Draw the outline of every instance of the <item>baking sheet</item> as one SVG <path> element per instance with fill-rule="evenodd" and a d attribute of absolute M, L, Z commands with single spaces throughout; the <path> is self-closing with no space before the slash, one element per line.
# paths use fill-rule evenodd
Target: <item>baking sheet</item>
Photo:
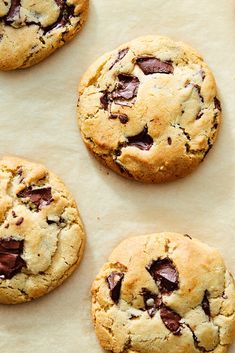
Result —
<path fill-rule="evenodd" d="M 235 103 L 234 99 L 235 85 L 235 1 L 229 0 L 91 0 L 90 16 L 86 25 L 76 39 L 39 65 L 24 71 L 0 73 L 0 155 L 12 154 L 42 163 L 63 178 L 77 200 L 87 232 L 88 240 L 84 258 L 80 267 L 71 278 L 58 289 L 41 299 L 26 304 L 15 306 L 0 306 L 0 353 L 6 353 L 98 353 L 102 352 L 96 339 L 90 316 L 90 287 L 93 279 L 115 245 L 128 236 L 163 231 L 173 231 L 190 234 L 218 248 L 224 256 L 231 271 L 235 276 L 235 218 L 234 214 L 235 204 Z M 82 142 L 77 128 L 76 119 L 77 83 L 87 66 L 100 55 L 126 41 L 145 34 L 163 34 L 187 42 L 199 50 L 214 71 L 221 94 L 224 113 L 224 120 L 218 141 L 202 165 L 190 176 L 182 180 L 165 185 L 144 185 L 121 178 L 98 164 L 88 153 Z M 230 349 L 230 353 L 235 352 L 235 345 Z"/>

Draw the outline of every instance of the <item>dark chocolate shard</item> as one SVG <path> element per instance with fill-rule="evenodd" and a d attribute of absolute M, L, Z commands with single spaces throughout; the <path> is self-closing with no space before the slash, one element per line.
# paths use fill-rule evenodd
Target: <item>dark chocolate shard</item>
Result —
<path fill-rule="evenodd" d="M 143 130 L 138 134 L 134 136 L 130 136 L 127 138 L 128 142 L 127 145 L 130 146 L 134 146 L 142 150 L 149 151 L 153 144 L 153 140 L 152 138 L 148 133 L 148 128 L 146 125 Z"/>
<path fill-rule="evenodd" d="M 211 314 L 210 309 L 210 305 L 208 297 L 209 297 L 209 293 L 206 289 L 202 302 L 202 308 L 205 313 L 209 318 Z"/>
<path fill-rule="evenodd" d="M 161 60 L 154 57 L 141 57 L 136 60 L 137 64 L 144 73 L 146 75 L 158 73 L 165 74 L 173 74 L 174 70 L 173 66 L 171 61 L 161 61 Z"/>
<path fill-rule="evenodd" d="M 216 96 L 214 99 L 214 102 L 215 108 L 219 110 L 220 112 L 222 110 L 220 101 L 219 100 Z"/>
<path fill-rule="evenodd" d="M 169 330 L 175 335 L 181 335 L 181 326 L 180 322 L 181 320 L 181 316 L 172 310 L 167 307 L 163 305 L 160 309 L 160 316 L 164 324 L 167 328 Z"/>
<path fill-rule="evenodd" d="M 125 57 L 129 50 L 129 48 L 127 48 L 120 50 L 118 53 L 118 55 L 116 59 L 112 65 L 109 69 L 110 70 L 114 67 L 116 63 L 120 61 Z"/>
<path fill-rule="evenodd" d="M 108 110 L 109 100 L 109 95 L 108 91 L 104 91 L 102 96 L 100 98 L 101 107 L 105 110 Z"/>
<path fill-rule="evenodd" d="M 19 15 L 20 9 L 21 3 L 20 5 L 21 0 L 11 0 L 11 5 L 8 13 L 5 17 L 5 23 L 10 25 L 11 24 L 15 21 L 16 17 Z"/>
<path fill-rule="evenodd" d="M 51 187 L 46 187 L 42 188 L 34 189 L 33 190 L 31 186 L 29 186 L 17 194 L 17 197 L 22 198 L 29 198 L 31 202 L 35 204 L 38 210 L 39 210 L 46 206 L 50 204 L 53 200 L 51 192 Z"/>
<path fill-rule="evenodd" d="M 147 311 L 149 316 L 152 318 L 160 308 L 162 304 L 162 300 L 161 297 L 153 293 L 152 292 L 145 288 L 143 288 L 141 293 L 143 296 L 145 306 L 145 310 Z"/>
<path fill-rule="evenodd" d="M 192 239 L 192 237 L 188 234 L 184 234 L 184 237 L 186 237 L 190 239 L 191 241 Z"/>
<path fill-rule="evenodd" d="M 129 120 L 127 115 L 125 114 L 112 114 L 108 117 L 111 119 L 119 119 L 122 124 L 126 124 Z"/>
<path fill-rule="evenodd" d="M 6 279 L 10 279 L 16 274 L 20 272 L 23 267 L 27 267 L 25 262 L 20 256 L 23 252 L 24 240 L 16 240 L 12 238 L 8 238 L 6 239 L 0 239 L 0 278 Z"/>
<path fill-rule="evenodd" d="M 112 299 L 115 303 L 118 303 L 120 297 L 120 293 L 122 281 L 124 277 L 124 273 L 118 272 L 112 272 L 107 278 L 108 285 L 110 290 L 110 295 Z"/>
<path fill-rule="evenodd" d="M 157 284 L 161 293 L 166 294 L 171 294 L 175 289 L 176 291 L 179 287 L 179 277 L 178 272 L 175 266 L 172 261 L 168 258 L 164 258 L 166 259 L 161 259 L 154 261 L 148 266 L 146 268 Z"/>
<path fill-rule="evenodd" d="M 118 76 L 119 82 L 117 86 L 113 92 L 111 94 L 112 99 L 116 104 L 120 100 L 130 100 L 136 97 L 137 95 L 140 82 L 138 78 L 137 77 L 125 74 L 119 74 Z"/>

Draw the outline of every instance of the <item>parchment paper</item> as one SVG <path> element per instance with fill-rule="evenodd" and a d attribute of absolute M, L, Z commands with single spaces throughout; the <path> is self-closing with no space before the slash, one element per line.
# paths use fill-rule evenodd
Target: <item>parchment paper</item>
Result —
<path fill-rule="evenodd" d="M 235 276 L 235 182 L 235 97 L 235 0 L 91 0 L 90 16 L 84 29 L 77 38 L 39 65 L 27 70 L 0 74 L 0 155 L 12 154 L 43 163 L 63 179 L 74 195 L 78 203 L 86 229 L 88 238 L 84 258 L 80 267 L 71 278 L 58 289 L 41 299 L 26 304 L 15 306 L 0 306 L 0 353 L 97 353 L 102 352 L 96 339 L 90 316 L 90 287 L 93 279 L 115 245 L 128 236 L 163 231 L 173 231 L 190 234 L 218 248 L 224 256 L 228 266 Z M 81 140 L 76 121 L 77 84 L 82 74 L 98 56 L 126 41 L 144 34 L 163 34 L 187 42 L 199 50 L 214 71 L 222 98 L 224 117 L 223 125 L 217 143 L 201 166 L 190 176 L 179 181 L 164 185 L 145 185 L 125 180 L 101 166 L 88 153 Z M 235 344 L 229 352 L 235 352 Z"/>

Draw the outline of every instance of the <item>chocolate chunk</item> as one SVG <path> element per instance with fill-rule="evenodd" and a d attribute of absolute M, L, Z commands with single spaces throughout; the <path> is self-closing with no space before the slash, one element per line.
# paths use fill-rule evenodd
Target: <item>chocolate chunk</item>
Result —
<path fill-rule="evenodd" d="M 181 326 L 180 322 L 181 318 L 179 314 L 178 314 L 172 310 L 165 306 L 162 306 L 160 310 L 160 316 L 164 324 L 167 328 L 169 330 L 175 335 L 181 335 Z"/>
<path fill-rule="evenodd" d="M 209 295 L 209 293 L 206 289 L 202 302 L 202 308 L 204 311 L 206 315 L 210 317 L 210 304 L 208 299 Z"/>
<path fill-rule="evenodd" d="M 200 71 L 200 72 L 202 79 L 203 82 L 206 76 L 205 72 L 202 68 Z"/>
<path fill-rule="evenodd" d="M 175 290 L 177 290 L 179 287 L 178 271 L 173 263 L 169 258 L 164 258 L 166 259 L 160 259 L 156 261 L 154 261 L 147 267 L 146 268 L 150 274 L 156 282 L 159 287 L 160 291 L 164 294 L 169 294 Z"/>
<path fill-rule="evenodd" d="M 111 114 L 109 118 L 112 119 L 116 119 L 118 118 L 122 124 L 126 124 L 129 120 L 127 115 L 125 114 Z"/>
<path fill-rule="evenodd" d="M 17 197 L 24 198 L 25 198 L 29 197 L 30 201 L 35 204 L 38 210 L 39 210 L 47 205 L 49 205 L 53 200 L 51 192 L 51 187 L 49 187 L 34 189 L 33 190 L 31 186 L 27 188 L 26 188 L 17 194 Z"/>
<path fill-rule="evenodd" d="M 168 137 L 167 141 L 170 146 L 172 144 L 172 140 L 171 137 Z"/>
<path fill-rule="evenodd" d="M 100 98 L 101 107 L 105 110 L 108 110 L 109 100 L 109 95 L 107 91 L 106 90 Z"/>
<path fill-rule="evenodd" d="M 126 49 L 123 49 L 118 52 L 118 55 L 116 59 L 112 65 L 109 70 L 111 70 L 114 66 L 114 65 L 125 57 L 129 50 L 129 48 L 124 48 Z"/>
<path fill-rule="evenodd" d="M 23 173 L 23 168 L 21 167 L 19 167 L 16 173 L 16 174 L 19 178 L 19 183 L 20 183 L 24 180 Z"/>
<path fill-rule="evenodd" d="M 220 101 L 219 100 L 216 96 L 214 99 L 214 102 L 215 108 L 219 110 L 220 112 L 222 110 Z"/>
<path fill-rule="evenodd" d="M 16 174 L 20 176 L 22 176 L 23 172 L 22 166 L 21 168 L 20 166 L 17 170 Z"/>
<path fill-rule="evenodd" d="M 21 217 L 17 220 L 16 225 L 18 226 L 22 224 L 24 220 L 24 219 L 25 218 Z"/>
<path fill-rule="evenodd" d="M 56 22 L 53 24 L 49 26 L 44 29 L 44 33 L 46 33 L 54 29 L 64 26 L 66 26 L 66 24 L 70 22 L 70 17 L 71 19 L 74 15 L 74 9 L 75 9 L 74 5 L 69 5 L 63 0 L 55 0 L 55 1 L 57 5 L 60 9 L 60 14 Z"/>
<path fill-rule="evenodd" d="M 187 142 L 185 145 L 186 151 L 188 154 L 190 151 L 190 146 Z"/>
<path fill-rule="evenodd" d="M 153 140 L 152 138 L 148 133 L 148 128 L 146 125 L 143 130 L 138 134 L 134 136 L 130 136 L 127 138 L 128 142 L 127 144 L 130 146 L 134 146 L 142 150 L 149 151 L 153 144 Z"/>
<path fill-rule="evenodd" d="M 118 302 L 120 297 L 120 293 L 122 281 L 124 277 L 124 273 L 116 272 L 112 272 L 107 278 L 108 285 L 110 290 L 110 295 L 113 301 L 116 303 Z"/>
<path fill-rule="evenodd" d="M 11 5 L 8 13 L 5 17 L 5 23 L 10 25 L 11 23 L 15 21 L 16 16 L 19 15 L 21 3 L 21 0 L 11 0 Z"/>
<path fill-rule="evenodd" d="M 22 259 L 20 255 L 22 254 L 23 250 L 24 240 L 16 240 L 12 238 L 8 238 L 6 239 L 0 239 L 0 277 L 6 279 L 11 279 L 15 274 L 20 272 L 22 268 L 26 266 L 26 262 Z"/>
<path fill-rule="evenodd" d="M 188 237 L 191 241 L 192 239 L 192 237 L 190 235 L 186 234 L 183 235 L 186 237 Z"/>
<path fill-rule="evenodd" d="M 194 87 L 198 93 L 199 96 L 202 103 L 204 103 L 204 99 L 201 93 L 201 87 L 199 85 L 195 84 L 193 84 Z"/>
<path fill-rule="evenodd" d="M 173 66 L 171 61 L 161 61 L 161 60 L 154 57 L 142 57 L 137 59 L 137 64 L 141 69 L 144 73 L 146 75 L 157 73 L 166 74 L 173 74 L 174 70 Z"/>
<path fill-rule="evenodd" d="M 134 76 L 132 76 L 125 74 L 119 74 L 118 76 L 119 82 L 116 88 L 112 93 L 111 96 L 114 101 L 114 102 L 118 104 L 118 100 L 130 100 L 136 97 L 137 95 L 140 82 L 138 78 Z"/>
<path fill-rule="evenodd" d="M 143 296 L 145 307 L 145 309 L 148 313 L 151 318 L 156 314 L 157 310 L 161 307 L 162 303 L 162 299 L 158 295 L 151 293 L 152 292 L 145 288 L 143 288 L 141 293 Z"/>
<path fill-rule="evenodd" d="M 6 229 L 10 228 L 9 227 L 9 223 L 8 223 L 3 227 Z"/>
<path fill-rule="evenodd" d="M 196 119 L 197 120 L 201 119 L 204 113 L 201 111 L 197 114 Z"/>
<path fill-rule="evenodd" d="M 13 218 L 16 218 L 17 216 L 14 210 L 12 210 L 12 214 Z"/>

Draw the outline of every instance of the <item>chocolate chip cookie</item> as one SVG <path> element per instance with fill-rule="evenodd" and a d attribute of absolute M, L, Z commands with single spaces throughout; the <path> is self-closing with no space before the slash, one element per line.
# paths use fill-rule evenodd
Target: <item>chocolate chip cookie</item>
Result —
<path fill-rule="evenodd" d="M 89 0 L 6 0 L 0 2 L 0 70 L 10 70 L 29 67 L 41 61 L 67 42 L 72 39 L 81 28 L 87 16 Z"/>
<path fill-rule="evenodd" d="M 114 353 L 198 353 L 203 352 L 226 353 L 235 333 L 235 285 L 232 276 L 228 271 L 218 251 L 186 235 L 171 233 L 162 233 L 130 238 L 123 242 L 114 250 L 106 264 L 102 268 L 93 284 L 92 291 L 92 310 L 95 328 L 99 340 L 103 348 Z"/>
<path fill-rule="evenodd" d="M 214 143 L 221 120 L 221 106 L 217 93 L 216 85 L 212 72 L 199 54 L 193 49 L 181 42 L 176 42 L 166 37 L 146 36 L 125 44 L 97 60 L 88 70 L 82 79 L 79 87 L 78 120 L 83 138 L 87 146 L 99 160 L 119 174 L 139 181 L 156 183 L 169 181 L 185 176 L 193 171 L 204 159 Z"/>
<path fill-rule="evenodd" d="M 0 160 L 0 303 L 7 304 L 13 304 L 25 302 L 41 296 L 49 292 L 63 282 L 75 269 L 79 263 L 83 253 L 85 237 L 83 228 L 75 202 L 61 180 L 43 166 L 17 158 L 7 157 Z"/>

